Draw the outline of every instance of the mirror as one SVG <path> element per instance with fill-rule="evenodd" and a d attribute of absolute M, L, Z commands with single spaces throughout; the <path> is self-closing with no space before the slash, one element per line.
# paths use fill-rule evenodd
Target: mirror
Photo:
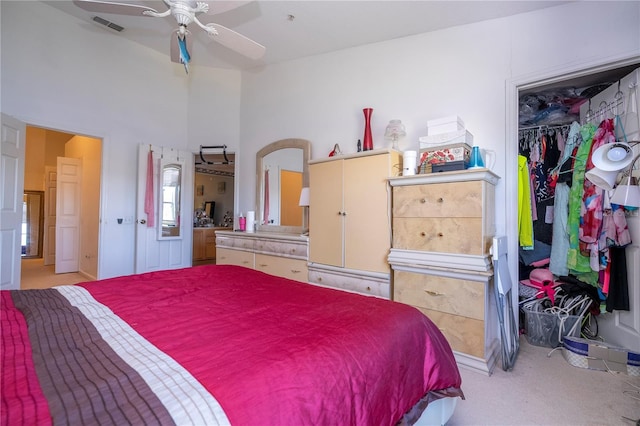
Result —
<path fill-rule="evenodd" d="M 301 188 L 309 186 L 308 170 L 308 162 L 310 158 L 310 142 L 306 140 L 293 138 L 276 141 L 264 147 L 256 155 L 256 231 L 294 233 L 301 233 L 308 228 L 308 213 L 306 209 L 298 205 Z"/>
<path fill-rule="evenodd" d="M 41 258 L 43 249 L 44 199 L 44 191 L 33 191 L 25 190 L 23 197 L 22 228 L 21 231 L 21 252 L 23 258 Z"/>
<path fill-rule="evenodd" d="M 161 162 L 160 175 L 160 184 L 159 209 L 161 220 L 161 226 L 157 228 L 160 229 L 158 239 L 174 239 L 181 238 L 180 210 L 181 202 L 182 165 L 174 162 L 168 163 Z"/>
<path fill-rule="evenodd" d="M 235 196 L 234 192 L 235 182 L 235 168 L 236 154 L 229 152 L 224 153 L 203 153 L 204 161 L 199 153 L 194 155 L 195 174 L 194 185 L 194 202 L 193 206 L 194 218 L 194 227 L 233 227 L 233 220 L 236 215 L 234 210 Z"/>

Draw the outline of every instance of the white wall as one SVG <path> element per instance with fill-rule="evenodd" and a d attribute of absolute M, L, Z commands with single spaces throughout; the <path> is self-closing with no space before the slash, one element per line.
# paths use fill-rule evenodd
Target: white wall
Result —
<path fill-rule="evenodd" d="M 337 142 L 344 153 L 355 152 L 356 140 L 363 138 L 363 107 L 373 107 L 374 148 L 385 146 L 382 135 L 390 118 L 402 119 L 409 135 L 401 143 L 402 149 L 417 148 L 417 138 L 426 133 L 426 120 L 458 114 L 475 137 L 475 144 L 498 152 L 495 170 L 502 178 L 497 190 L 498 232 L 511 230 L 508 203 L 513 194 L 509 181 L 515 174 L 515 159 L 506 158 L 512 142 L 508 138 L 509 119 L 516 119 L 517 111 L 509 111 L 508 87 L 514 81 L 531 82 L 538 78 L 625 56 L 640 55 L 640 2 L 576 2 L 513 17 L 478 23 L 302 59 L 242 73 L 194 66 L 188 78 L 180 65 L 170 63 L 166 56 L 124 40 L 96 26 L 71 17 L 40 2 L 1 1 L 1 111 L 33 125 L 103 138 L 103 182 L 101 206 L 102 229 L 100 278 L 133 273 L 134 225 L 114 225 L 117 217 L 135 216 L 137 143 L 146 143 L 197 151 L 199 144 L 226 144 L 237 154 L 236 211 L 255 210 L 255 153 L 266 144 L 285 138 L 303 138 L 312 141 L 312 158 L 325 157 Z"/>
<path fill-rule="evenodd" d="M 355 152 L 357 139 L 363 138 L 363 107 L 373 107 L 372 129 L 375 148 L 386 146 L 383 135 L 388 120 L 400 118 L 407 128 L 407 136 L 401 143 L 401 149 L 418 149 L 418 137 L 426 134 L 427 120 L 452 115 L 461 116 L 476 145 L 496 151 L 497 159 L 494 171 L 502 178 L 496 192 L 497 231 L 501 234 L 516 235 L 516 219 L 517 91 L 511 93 L 509 88 L 516 81 L 529 83 L 562 73 L 609 62 L 621 57 L 640 56 L 640 2 L 574 2 L 508 18 L 481 22 L 302 59 L 243 73 L 241 116 L 241 135 L 243 150 L 240 173 L 237 179 L 244 189 L 239 195 L 240 210 L 254 209 L 255 197 L 255 153 L 263 146 L 278 139 L 293 137 L 308 139 L 312 144 L 312 159 L 327 156 L 335 143 L 339 143 L 343 153 Z M 517 242 L 513 242 L 510 258 L 515 264 Z"/>
<path fill-rule="evenodd" d="M 103 163 L 101 213 L 101 229 L 99 277 L 103 278 L 134 273 L 135 224 L 117 225 L 115 219 L 119 217 L 136 217 L 137 144 L 143 143 L 196 151 L 205 140 L 219 139 L 237 148 L 240 92 L 240 72 L 191 67 L 191 74 L 186 77 L 182 65 L 170 63 L 168 56 L 129 42 L 95 25 L 73 18 L 41 2 L 1 1 L 1 16 L 2 112 L 32 125 L 103 138 Z"/>

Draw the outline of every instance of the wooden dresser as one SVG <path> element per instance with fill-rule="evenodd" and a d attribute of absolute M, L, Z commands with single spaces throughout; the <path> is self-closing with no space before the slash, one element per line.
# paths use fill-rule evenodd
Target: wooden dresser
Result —
<path fill-rule="evenodd" d="M 493 371 L 499 351 L 497 315 L 493 285 L 493 274 L 490 251 L 495 229 L 495 186 L 500 178 L 488 169 L 416 175 L 389 179 L 393 192 L 392 223 L 393 232 L 392 245 L 388 259 L 393 271 L 393 300 L 417 307 L 436 323 L 448 340 L 459 364 L 489 374 Z"/>
<path fill-rule="evenodd" d="M 215 261 L 216 255 L 215 230 L 222 230 L 230 228 L 216 227 L 194 227 L 193 232 L 193 251 L 192 258 L 193 262 L 200 262 L 205 263 Z"/>
<path fill-rule="evenodd" d="M 217 251 L 216 264 L 233 264 L 258 270 L 271 274 L 303 282 L 308 282 L 308 270 L 307 266 L 308 254 L 308 237 L 295 234 L 284 234 L 268 232 L 251 233 L 228 231 L 216 231 L 216 243 Z"/>
<path fill-rule="evenodd" d="M 310 192 L 309 227 L 310 236 L 309 281 L 313 283 L 390 299 L 390 270 L 387 260 L 390 248 L 391 225 L 390 220 L 390 191 L 387 180 L 391 176 L 397 175 L 401 169 L 401 157 L 398 151 L 382 149 L 309 161 Z"/>

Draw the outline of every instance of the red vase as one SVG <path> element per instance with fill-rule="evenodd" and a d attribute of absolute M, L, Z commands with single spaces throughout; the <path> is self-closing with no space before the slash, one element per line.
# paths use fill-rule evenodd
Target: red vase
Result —
<path fill-rule="evenodd" d="M 371 130 L 371 117 L 373 109 L 371 108 L 364 108 L 363 111 L 365 119 L 365 124 L 363 142 L 363 151 L 373 150 L 373 144 Z"/>

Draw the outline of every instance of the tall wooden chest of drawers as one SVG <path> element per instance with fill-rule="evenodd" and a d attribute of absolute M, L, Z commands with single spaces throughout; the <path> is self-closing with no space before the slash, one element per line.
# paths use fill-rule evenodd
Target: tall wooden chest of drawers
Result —
<path fill-rule="evenodd" d="M 488 374 L 494 369 L 499 350 L 497 315 L 493 285 L 493 274 L 490 250 L 495 231 L 495 187 L 499 178 L 487 169 L 470 170 L 417 175 L 388 179 L 393 189 L 392 208 L 392 246 L 388 259 L 393 271 L 392 299 L 416 307 L 436 323 L 449 342 L 459 364 Z"/>

